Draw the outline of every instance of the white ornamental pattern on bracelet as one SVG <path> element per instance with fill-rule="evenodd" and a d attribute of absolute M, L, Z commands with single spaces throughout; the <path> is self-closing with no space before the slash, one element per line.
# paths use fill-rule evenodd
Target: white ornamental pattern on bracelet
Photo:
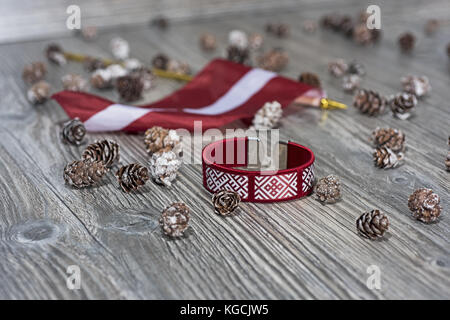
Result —
<path fill-rule="evenodd" d="M 270 176 L 255 176 L 255 200 L 271 200 L 284 199 L 293 197 L 297 195 L 297 171 L 289 174 Z"/>
<path fill-rule="evenodd" d="M 240 195 L 242 199 L 248 199 L 248 178 L 247 176 L 231 174 L 220 171 L 207 167 L 206 170 L 206 182 L 208 187 L 212 192 L 216 192 L 223 189 L 234 191 Z"/>
<path fill-rule="evenodd" d="M 302 191 L 305 193 L 309 192 L 313 185 L 314 179 L 314 164 L 313 164 L 307 168 L 304 169 L 302 175 Z"/>

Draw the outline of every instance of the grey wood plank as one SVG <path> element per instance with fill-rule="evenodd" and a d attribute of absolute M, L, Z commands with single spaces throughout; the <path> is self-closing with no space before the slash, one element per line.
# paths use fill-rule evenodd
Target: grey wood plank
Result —
<path fill-rule="evenodd" d="M 381 44 L 372 48 L 361 48 L 336 34 L 321 30 L 311 35 L 301 32 L 301 22 L 335 10 L 356 12 L 355 1 L 348 1 L 342 6 L 312 6 L 294 11 L 270 11 L 256 15 L 245 13 L 178 23 L 164 33 L 141 26 L 103 30 L 98 40 L 90 44 L 73 37 L 0 45 L 0 56 L 7 58 L 1 66 L 0 151 L 0 294 L 0 298 L 82 298 L 169 299 L 328 298 L 375 299 L 448 298 L 450 292 L 449 219 L 449 175 L 443 168 L 450 121 L 448 98 L 449 77 L 444 49 L 449 33 L 448 25 L 431 38 L 422 35 L 422 25 L 407 19 L 414 12 L 423 23 L 428 17 L 437 15 L 446 2 L 434 1 L 439 6 L 429 6 L 426 2 L 413 1 L 411 7 L 383 2 L 383 38 Z M 185 165 L 172 189 L 167 189 L 149 182 L 139 193 L 126 195 L 119 190 L 112 171 L 101 186 L 84 190 L 74 190 L 63 185 L 62 170 L 66 163 L 80 156 L 83 147 L 68 147 L 59 142 L 58 123 L 67 117 L 54 101 L 34 108 L 25 99 L 26 86 L 19 77 L 24 63 L 43 58 L 42 51 L 50 40 L 56 41 L 68 50 L 107 57 L 109 40 L 118 34 L 130 42 L 132 55 L 146 62 L 159 51 L 190 62 L 196 72 L 214 56 L 223 54 L 228 31 L 238 27 L 248 32 L 262 32 L 266 21 L 286 20 L 293 27 L 292 37 L 283 40 L 266 37 L 265 49 L 278 45 L 287 49 L 291 59 L 284 75 L 294 78 L 303 70 L 318 72 L 330 97 L 351 104 L 352 96 L 342 93 L 339 81 L 328 75 L 326 67 L 329 60 L 336 57 L 355 58 L 365 65 L 367 72 L 363 85 L 389 95 L 400 90 L 400 77 L 407 73 L 428 75 L 433 87 L 432 95 L 420 101 L 416 116 L 408 121 L 395 120 L 389 113 L 377 118 L 365 117 L 352 108 L 341 112 L 331 112 L 325 124 L 320 124 L 320 111 L 311 109 L 293 109 L 282 119 L 281 136 L 312 147 L 316 155 L 317 176 L 335 173 L 342 177 L 344 197 L 338 204 L 323 206 L 312 198 L 277 204 L 243 204 L 237 217 L 223 219 L 214 214 L 210 202 L 210 194 L 201 187 L 201 170 L 199 165 Z M 384 171 L 374 168 L 371 159 L 370 133 L 377 126 L 391 126 L 404 130 L 407 138 L 406 164 L 394 170 Z M 444 211 L 439 223 L 426 225 L 412 219 L 407 207 L 407 197 L 414 189 L 423 186 L 431 187 L 440 195 Z M 179 200 L 186 202 L 192 211 L 192 225 L 187 237 L 177 241 L 169 240 L 161 234 L 157 221 L 160 212 L 168 203 Z M 391 223 L 389 235 L 385 241 L 371 242 L 360 238 L 355 231 L 355 220 L 363 212 L 376 207 L 388 213 Z M 141 135 L 104 133 L 88 135 L 90 140 L 105 137 L 117 140 L 121 146 L 121 162 L 148 162 Z M 396 47 L 396 36 L 406 29 L 413 29 L 419 37 L 419 47 L 412 57 L 401 56 Z M 48 79 L 56 91 L 61 89 L 60 77 L 69 71 L 87 75 L 79 65 L 71 63 L 65 67 L 49 66 Z M 213 54 L 203 53 L 198 47 L 198 35 L 205 30 L 215 33 L 220 41 L 219 50 Z M 141 102 L 157 99 L 180 87 L 181 83 L 158 79 L 156 86 Z M 65 283 L 67 265 L 80 265 L 82 272 L 82 289 L 75 291 L 68 290 Z M 381 268 L 382 290 L 370 290 L 366 287 L 367 267 L 374 264 Z M 116 101 L 116 92 L 91 91 Z"/>

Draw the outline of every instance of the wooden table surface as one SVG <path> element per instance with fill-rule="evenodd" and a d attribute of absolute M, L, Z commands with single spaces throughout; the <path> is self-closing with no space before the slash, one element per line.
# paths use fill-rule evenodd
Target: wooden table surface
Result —
<path fill-rule="evenodd" d="M 432 37 L 425 37 L 422 27 L 428 18 L 449 16 L 449 2 L 442 1 L 400 1 L 402 5 L 385 3 L 381 6 L 383 37 L 381 43 L 373 47 L 361 47 L 330 31 L 320 30 L 312 35 L 302 32 L 302 22 L 309 18 L 315 19 L 336 9 L 356 15 L 361 7 L 349 0 L 345 6 L 315 6 L 254 14 L 247 13 L 175 23 L 166 33 L 143 25 L 102 31 L 97 41 L 87 43 L 76 37 L 19 42 L 0 45 L 0 97 L 0 298 L 87 299 L 123 298 L 128 299 L 426 299 L 448 299 L 450 295 L 449 197 L 450 175 L 443 167 L 450 131 L 449 95 L 450 73 L 445 48 L 450 38 L 449 26 L 444 26 Z M 26 63 L 44 59 L 43 50 L 50 41 L 59 42 L 65 50 L 110 58 L 109 41 L 115 35 L 129 40 L 132 56 L 148 63 L 156 53 L 161 52 L 189 62 L 196 72 L 215 56 L 224 54 L 227 33 L 236 27 L 248 32 L 262 32 L 267 21 L 283 21 L 291 25 L 292 35 L 287 39 L 266 38 L 265 48 L 284 47 L 291 59 L 283 75 L 294 78 L 304 70 L 318 73 L 329 96 L 351 105 L 352 96 L 343 92 L 340 80 L 328 75 L 327 62 L 334 58 L 356 59 L 367 67 L 362 86 L 390 95 L 401 90 L 400 78 L 407 74 L 427 75 L 433 88 L 431 95 L 419 101 L 415 117 L 405 121 L 394 119 L 390 113 L 374 118 L 360 114 L 352 107 L 344 111 L 331 112 L 325 123 L 320 123 L 320 111 L 312 109 L 297 109 L 282 119 L 281 136 L 311 147 L 316 154 L 316 175 L 320 177 L 332 173 L 342 177 L 343 199 L 334 205 L 323 205 L 311 197 L 296 201 L 272 204 L 243 203 L 237 216 L 225 219 L 214 214 L 208 192 L 203 189 L 200 165 L 184 165 L 175 184 L 170 190 L 150 182 L 139 193 L 125 194 L 120 190 L 111 171 L 98 187 L 76 190 L 65 185 L 61 174 L 66 163 L 80 157 L 83 147 L 73 147 L 62 144 L 59 138 L 60 122 L 66 119 L 65 113 L 53 100 L 36 107 L 26 100 L 27 85 L 21 80 L 21 70 Z M 380 170 L 373 166 L 369 138 L 376 126 L 399 128 L 406 133 L 406 164 L 393 170 Z M 407 207 L 408 196 L 419 187 L 429 187 L 441 196 L 443 211 L 439 222 L 427 225 L 413 219 Z M 191 226 L 185 238 L 173 241 L 163 236 L 157 221 L 162 209 L 172 201 L 184 201 L 191 209 Z M 382 241 L 365 240 L 356 233 L 355 220 L 362 213 L 375 207 L 388 214 L 391 224 L 388 234 Z M 148 162 L 142 136 L 119 133 L 89 134 L 90 141 L 100 138 L 113 138 L 121 145 L 121 163 Z M 79 64 L 70 63 L 62 68 L 50 64 L 47 78 L 55 92 L 62 89 L 60 78 L 69 71 L 88 76 Z M 397 36 L 408 29 L 418 36 L 418 46 L 411 56 L 400 55 L 396 43 Z M 157 99 L 180 87 L 181 83 L 158 78 L 155 87 L 140 103 Z M 203 53 L 198 46 L 198 35 L 204 31 L 213 32 L 221 43 L 215 54 Z M 81 290 L 69 290 L 66 285 L 67 267 L 75 264 L 81 269 Z M 368 268 L 371 264 L 380 268 L 381 286 L 380 290 L 367 288 Z M 90 90 L 116 101 L 116 92 L 101 92 Z"/>

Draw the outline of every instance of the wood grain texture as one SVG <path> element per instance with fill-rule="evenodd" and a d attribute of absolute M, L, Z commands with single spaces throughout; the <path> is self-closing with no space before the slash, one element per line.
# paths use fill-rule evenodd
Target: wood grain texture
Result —
<path fill-rule="evenodd" d="M 450 293 L 449 216 L 449 173 L 443 169 L 450 131 L 449 92 L 450 79 L 445 47 L 449 39 L 449 26 L 442 27 L 433 38 L 424 37 L 422 29 L 426 19 L 442 15 L 449 5 L 446 1 L 400 1 L 393 4 L 382 2 L 383 39 L 379 45 L 364 49 L 334 33 L 320 30 L 314 34 L 302 33 L 302 21 L 336 10 L 355 14 L 362 6 L 356 1 L 346 1 L 340 6 L 300 6 L 294 11 L 270 11 L 256 15 L 247 13 L 175 24 L 164 33 L 143 26 L 116 28 L 102 32 L 98 40 L 89 44 L 72 37 L 0 45 L 0 54 L 5 61 L 0 67 L 0 239 L 0 298 L 13 299 L 111 299 L 419 299 L 449 299 Z M 189 62 L 197 72 L 214 56 L 223 54 L 228 31 L 237 27 L 249 32 L 261 32 L 267 21 L 285 21 L 291 25 L 292 37 L 283 40 L 266 37 L 265 48 L 282 47 L 289 52 L 290 62 L 283 74 L 295 79 L 302 70 L 318 73 L 330 97 L 351 104 L 352 96 L 342 93 L 340 81 L 327 74 L 327 62 L 334 58 L 358 59 L 368 70 L 362 85 L 388 95 L 401 90 L 400 77 L 408 73 L 428 76 L 433 88 L 432 95 L 420 101 L 415 117 L 406 121 L 394 119 L 390 113 L 374 118 L 361 115 L 352 107 L 344 111 L 330 112 L 328 120 L 321 125 L 319 110 L 293 109 L 282 119 L 281 136 L 310 146 L 316 154 L 316 171 L 318 178 L 333 172 L 342 178 L 344 199 L 333 205 L 322 205 L 311 197 L 302 200 L 273 204 L 242 204 L 238 216 L 223 219 L 213 213 L 209 193 L 202 188 L 200 165 L 184 165 L 176 182 L 170 190 L 150 182 L 139 192 L 126 195 L 119 188 L 112 171 L 98 187 L 75 191 L 64 184 L 62 171 L 65 164 L 79 157 L 84 147 L 64 146 L 59 139 L 59 123 L 67 118 L 63 111 L 53 100 L 41 106 L 32 106 L 26 100 L 26 87 L 20 76 L 25 63 L 43 59 L 43 50 L 49 41 L 58 41 L 66 50 L 106 57 L 110 56 L 108 42 L 114 36 L 122 36 L 130 42 L 132 56 L 147 62 L 160 51 Z M 406 135 L 406 163 L 397 169 L 384 171 L 373 167 L 368 137 L 376 126 L 400 128 Z M 439 222 L 427 225 L 413 219 L 407 207 L 407 198 L 415 189 L 423 186 L 431 188 L 440 195 L 444 210 Z M 171 240 L 162 235 L 157 220 L 162 209 L 172 201 L 183 201 L 192 209 L 191 227 L 186 237 L 179 240 Z M 373 242 L 358 237 L 355 227 L 356 218 L 365 211 L 378 208 L 390 215 L 391 227 L 385 240 Z M 115 139 L 121 145 L 121 162 L 125 164 L 135 161 L 145 164 L 148 160 L 140 134 L 105 133 L 89 135 L 90 142 L 100 137 Z M 411 29 L 419 38 L 418 49 L 410 56 L 400 55 L 396 45 L 397 35 Z M 62 88 L 60 79 L 67 71 L 87 75 L 80 65 L 71 63 L 64 67 L 49 66 L 48 80 L 56 92 Z M 203 53 L 198 47 L 198 35 L 205 30 L 215 33 L 221 44 L 215 54 Z M 141 102 L 157 99 L 180 87 L 181 83 L 158 79 L 155 88 Z M 78 265 L 81 269 L 82 286 L 80 290 L 68 290 L 66 286 L 66 270 L 69 265 Z M 369 290 L 366 285 L 368 265 L 378 265 L 381 270 L 381 290 Z M 114 91 L 90 91 L 114 100 L 118 98 Z"/>

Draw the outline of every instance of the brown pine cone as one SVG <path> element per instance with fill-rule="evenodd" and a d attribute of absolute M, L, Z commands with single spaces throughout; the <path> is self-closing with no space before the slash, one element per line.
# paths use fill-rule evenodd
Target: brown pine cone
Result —
<path fill-rule="evenodd" d="M 374 163 L 376 167 L 386 169 L 394 168 L 399 165 L 402 161 L 404 157 L 403 153 L 399 152 L 400 153 L 394 153 L 390 148 L 384 147 L 378 147 L 380 148 L 376 148 L 373 154 Z"/>
<path fill-rule="evenodd" d="M 371 116 L 376 116 L 383 113 L 385 109 L 386 103 L 386 98 L 382 96 L 378 93 L 374 91 L 370 90 L 363 89 L 359 89 L 354 97 L 353 104 L 356 108 L 360 110 L 360 112 L 367 114 Z"/>
<path fill-rule="evenodd" d="M 131 76 L 139 78 L 143 86 L 143 91 L 146 91 L 153 87 L 153 83 L 154 77 L 152 71 L 148 68 L 143 67 L 134 71 L 130 74 Z"/>
<path fill-rule="evenodd" d="M 304 72 L 302 73 L 301 73 L 298 79 L 299 82 L 302 82 L 313 87 L 317 87 L 319 88 L 321 87 L 321 83 L 319 78 L 317 74 L 309 72 Z"/>
<path fill-rule="evenodd" d="M 412 33 L 408 32 L 405 33 L 399 36 L 398 41 L 400 48 L 403 53 L 407 53 L 411 52 L 414 48 L 416 39 L 414 35 Z"/>
<path fill-rule="evenodd" d="M 389 227 L 389 222 L 388 217 L 379 210 L 376 209 L 369 212 L 364 213 L 357 219 L 356 223 L 356 227 L 359 233 L 364 237 L 373 240 L 383 237 L 385 233 Z"/>
<path fill-rule="evenodd" d="M 265 27 L 267 33 L 270 33 L 280 38 L 282 38 L 287 37 L 290 33 L 290 29 L 289 25 L 282 23 L 270 23 L 266 25 L 266 29 Z"/>
<path fill-rule="evenodd" d="M 109 140 L 103 139 L 105 140 L 99 140 L 89 145 L 84 151 L 82 155 L 83 160 L 102 161 L 105 167 L 109 168 L 117 161 L 119 160 L 119 146 L 115 141 Z"/>
<path fill-rule="evenodd" d="M 47 59 L 51 62 L 58 65 L 65 65 L 67 62 L 63 51 L 61 47 L 57 44 L 53 43 L 53 44 L 48 45 L 45 52 L 46 54 Z"/>
<path fill-rule="evenodd" d="M 182 237 L 189 225 L 188 225 L 190 218 L 190 211 L 188 207 L 183 203 L 179 202 L 177 203 L 173 203 L 169 206 L 163 211 L 159 220 L 160 225 L 163 231 L 167 236 L 174 237 Z"/>
<path fill-rule="evenodd" d="M 150 173 L 152 178 L 155 183 L 170 187 L 177 176 L 178 171 L 182 165 L 182 161 L 175 152 L 171 151 L 165 152 L 158 152 L 153 154 L 149 162 Z"/>
<path fill-rule="evenodd" d="M 358 75 L 354 74 L 350 74 L 352 75 L 344 76 L 342 84 L 342 87 L 346 92 L 351 93 L 353 92 L 360 87 L 361 79 Z"/>
<path fill-rule="evenodd" d="M 91 85 L 95 88 L 100 89 L 106 89 L 111 88 L 113 84 L 113 80 L 111 72 L 107 69 L 96 69 L 91 76 L 90 81 Z"/>
<path fill-rule="evenodd" d="M 248 41 L 249 41 L 250 49 L 255 50 L 259 50 L 262 46 L 264 42 L 264 39 L 262 35 L 258 33 L 254 33 L 250 35 Z"/>
<path fill-rule="evenodd" d="M 90 186 L 97 183 L 101 180 L 105 173 L 106 169 L 101 161 L 89 161 L 83 160 L 81 161 L 74 161 L 66 166 L 64 169 L 64 179 L 66 183 L 76 188 L 81 188 Z"/>
<path fill-rule="evenodd" d="M 336 176 L 331 174 L 327 176 L 320 179 L 317 183 L 314 188 L 314 192 L 316 199 L 323 203 L 334 203 L 338 201 L 341 197 L 341 186 L 339 178 Z"/>
<path fill-rule="evenodd" d="M 167 55 L 163 54 L 157 54 L 152 60 L 152 66 L 157 69 L 167 70 L 167 65 L 169 61 L 169 59 Z"/>
<path fill-rule="evenodd" d="M 367 28 L 366 24 L 359 24 L 353 28 L 353 32 L 352 37 L 353 35 L 353 39 L 357 44 L 364 45 L 369 45 L 373 43 L 374 42 L 373 35 L 373 34 L 370 29 Z"/>
<path fill-rule="evenodd" d="M 216 38 L 213 34 L 209 33 L 205 33 L 203 34 L 202 34 L 199 41 L 200 45 L 201 48 L 205 51 L 211 51 L 215 50 L 217 46 L 217 42 Z"/>
<path fill-rule="evenodd" d="M 187 63 L 183 62 L 173 59 L 169 59 L 169 61 L 167 64 L 167 71 L 174 73 L 181 74 L 190 74 L 191 72 L 190 66 Z"/>
<path fill-rule="evenodd" d="M 28 90 L 27 95 L 29 101 L 34 104 L 40 104 L 45 102 L 50 96 L 50 90 L 51 88 L 49 84 L 45 81 L 42 80 L 36 83 Z"/>
<path fill-rule="evenodd" d="M 414 218 L 426 223 L 434 222 L 440 215 L 442 209 L 440 205 L 440 197 L 430 189 L 422 188 L 418 189 L 411 194 L 408 200 L 408 208 L 412 211 Z"/>
<path fill-rule="evenodd" d="M 240 202 L 241 198 L 237 192 L 226 190 L 221 190 L 213 194 L 212 199 L 216 214 L 224 216 L 229 215 L 236 209 Z"/>
<path fill-rule="evenodd" d="M 273 49 L 269 51 L 258 57 L 258 66 L 263 69 L 271 71 L 278 72 L 282 70 L 285 67 L 289 60 L 287 53 L 285 51 L 278 49 Z"/>
<path fill-rule="evenodd" d="M 83 65 L 84 67 L 87 71 L 92 72 L 97 70 L 98 69 L 102 69 L 106 68 L 106 66 L 104 62 L 100 59 L 92 57 L 88 57 L 84 60 Z"/>
<path fill-rule="evenodd" d="M 340 27 L 341 20 L 341 16 L 336 13 L 331 13 L 333 14 L 327 14 L 321 17 L 320 22 L 321 26 L 324 28 L 328 29 L 332 29 L 336 31 L 338 31 Z"/>
<path fill-rule="evenodd" d="M 408 119 L 412 114 L 412 110 L 417 104 L 417 99 L 415 95 L 407 92 L 403 92 L 394 96 L 390 101 L 390 106 L 394 116 L 402 120 Z"/>
<path fill-rule="evenodd" d="M 366 72 L 365 69 L 364 65 L 361 64 L 356 61 L 352 61 L 348 66 L 348 73 L 353 74 L 360 76 L 364 76 Z"/>
<path fill-rule="evenodd" d="M 159 17 L 154 18 L 151 23 L 153 25 L 162 30 L 166 30 L 169 26 L 169 22 L 167 18 L 163 16 L 159 16 Z"/>
<path fill-rule="evenodd" d="M 337 59 L 336 60 L 330 61 L 328 64 L 328 69 L 331 74 L 336 77 L 340 77 L 344 75 L 348 70 L 348 66 L 344 59 Z"/>
<path fill-rule="evenodd" d="M 177 130 L 169 130 L 158 126 L 154 126 L 154 127 L 147 129 L 144 135 L 144 142 L 146 146 L 147 152 L 151 155 L 154 153 L 160 153 L 169 151 L 173 151 L 178 154 L 180 143 L 180 138 L 176 131 Z"/>
<path fill-rule="evenodd" d="M 236 46 L 230 45 L 227 49 L 227 60 L 237 63 L 244 64 L 248 62 L 249 58 L 249 50 L 245 48 L 243 49 L 240 48 Z"/>
<path fill-rule="evenodd" d="M 405 149 L 404 141 L 405 143 L 405 135 L 401 130 L 389 128 L 386 129 L 377 127 L 373 132 L 371 139 L 376 147 L 386 147 L 390 149 L 394 152 L 403 152 Z"/>
<path fill-rule="evenodd" d="M 409 75 L 401 78 L 401 80 L 404 93 L 405 92 L 407 92 L 413 94 L 418 98 L 420 98 L 423 96 L 428 95 L 431 90 L 431 86 L 427 77 L 425 76 L 417 76 Z"/>
<path fill-rule="evenodd" d="M 33 62 L 33 63 L 26 65 L 23 70 L 22 77 L 24 81 L 30 84 L 34 83 L 41 80 L 46 76 L 47 70 L 45 64 L 42 62 Z"/>
<path fill-rule="evenodd" d="M 116 172 L 116 176 L 121 187 L 123 191 L 128 192 L 137 190 L 140 186 L 144 185 L 149 178 L 149 173 L 147 168 L 137 163 L 133 163 L 122 167 Z"/>
<path fill-rule="evenodd" d="M 339 25 L 339 31 L 343 33 L 344 35 L 348 37 L 352 37 L 354 28 L 354 24 L 353 20 L 350 16 L 346 15 L 344 15 L 343 17 L 342 15 Z"/>
<path fill-rule="evenodd" d="M 120 77 L 116 80 L 116 89 L 119 94 L 121 99 L 128 102 L 134 101 L 140 99 L 142 94 L 143 88 L 143 84 L 141 80 L 138 76 L 134 75 L 128 75 Z"/>
<path fill-rule="evenodd" d="M 76 91 L 83 91 L 87 89 L 87 82 L 84 78 L 77 74 L 65 74 L 61 79 L 63 86 L 65 90 Z"/>
<path fill-rule="evenodd" d="M 86 133 L 86 129 L 84 125 L 79 119 L 80 118 L 74 118 L 64 123 L 61 133 L 61 135 L 63 142 L 75 145 L 79 145 L 82 143 Z"/>

